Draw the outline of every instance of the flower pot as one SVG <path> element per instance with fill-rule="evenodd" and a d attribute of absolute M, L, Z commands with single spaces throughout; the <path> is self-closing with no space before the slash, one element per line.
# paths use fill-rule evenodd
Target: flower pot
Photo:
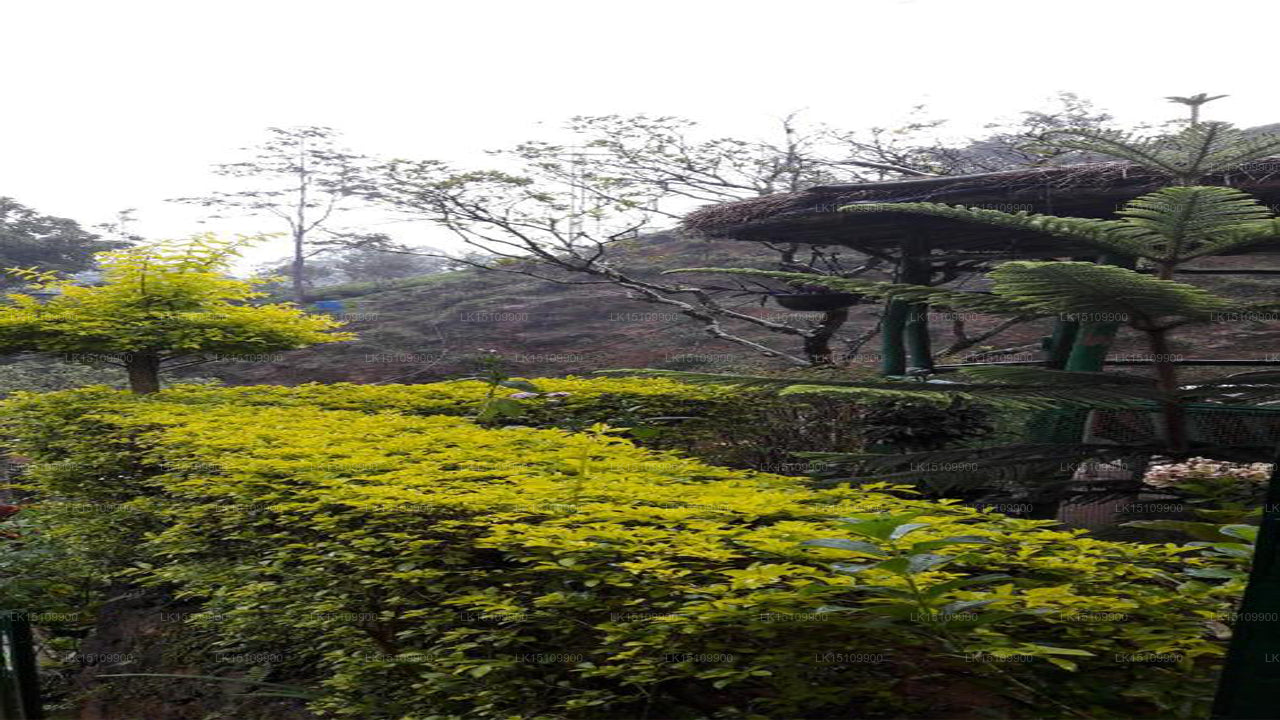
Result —
<path fill-rule="evenodd" d="M 801 311 L 829 311 L 848 307 L 857 303 L 860 298 L 858 295 L 850 293 L 780 293 L 772 295 L 773 299 L 782 307 L 790 310 Z"/>

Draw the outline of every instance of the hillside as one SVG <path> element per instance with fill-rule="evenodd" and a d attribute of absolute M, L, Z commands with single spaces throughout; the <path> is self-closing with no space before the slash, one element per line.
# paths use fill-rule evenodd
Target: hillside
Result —
<path fill-rule="evenodd" d="M 307 381 L 420 382 L 474 372 L 478 355 L 492 350 L 503 356 L 510 371 L 523 375 L 565 375 L 612 367 L 699 367 L 771 363 L 735 345 L 707 337 L 697 324 L 665 307 L 626 298 L 623 290 L 606 285 L 562 285 L 514 274 L 468 270 L 413 279 L 406 287 L 379 289 L 369 286 L 335 286 L 317 291 L 318 298 L 341 301 L 340 315 L 360 337 L 356 341 L 312 348 L 250 362 L 221 362 L 199 367 L 199 375 L 222 377 L 232 382 L 293 384 Z M 638 240 L 619 254 L 619 264 L 650 278 L 669 268 L 704 265 L 767 266 L 771 253 L 751 244 L 681 240 L 663 233 Z M 779 317 L 788 312 L 775 307 L 761 308 L 757 299 L 743 298 L 725 300 L 752 313 L 767 312 Z M 767 330 L 748 333 L 754 339 L 767 340 Z"/>
<path fill-rule="evenodd" d="M 319 292 L 320 298 L 341 300 L 341 314 L 359 336 L 359 340 L 270 356 L 254 362 L 218 362 L 190 371 L 234 383 L 373 382 L 423 382 L 474 373 L 479 355 L 496 350 L 512 374 L 531 376 L 582 374 L 603 368 L 646 367 L 716 371 L 788 367 L 735 344 L 707 336 L 698 324 L 666 307 L 627 298 L 622 290 L 608 285 L 562 285 L 514 274 L 468 270 L 413 279 L 400 287 L 381 289 L 368 285 L 330 287 Z M 661 233 L 638 240 L 618 254 L 617 264 L 651 277 L 669 268 L 696 266 L 769 266 L 774 254 L 751 243 L 688 240 Z M 1280 350 L 1280 324 L 1244 320 L 1213 327 L 1178 349 L 1189 357 L 1261 357 Z M 1275 297 L 1278 284 L 1273 279 L 1229 276 L 1194 276 L 1194 283 L 1254 302 Z M 723 299 L 745 311 L 803 325 L 820 314 L 789 312 L 771 304 L 761 307 L 757 298 Z M 1037 343 L 1047 326 L 1035 324 L 1014 328 L 988 343 L 1000 348 Z M 878 307 L 870 305 L 853 307 L 844 335 L 856 335 L 875 325 Z M 1253 255 L 1246 258 L 1217 258 L 1204 266 L 1280 268 L 1274 257 Z M 743 335 L 798 353 L 798 342 L 752 328 Z M 950 342 L 951 321 L 941 312 L 933 323 L 938 347 Z M 856 360 L 856 364 L 874 366 L 878 361 L 874 340 Z M 1116 355 L 1141 355 L 1143 348 L 1122 337 Z M 1031 359 L 1031 351 L 1008 359 Z M 979 320 L 969 332 L 983 327 Z"/>

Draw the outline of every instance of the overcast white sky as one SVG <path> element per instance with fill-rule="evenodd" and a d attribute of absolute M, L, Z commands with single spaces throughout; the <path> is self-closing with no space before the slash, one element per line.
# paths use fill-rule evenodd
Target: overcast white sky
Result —
<path fill-rule="evenodd" d="M 6 103 L 0 114 L 0 191 L 42 211 L 94 224 L 127 207 L 139 208 L 138 231 L 155 238 L 196 232 L 198 212 L 163 200 L 211 190 L 209 166 L 260 140 L 264 127 L 318 123 L 342 130 L 351 148 L 370 154 L 468 160 L 479 152 L 541 135 L 572 114 L 674 114 L 699 120 L 717 135 L 758 133 L 794 109 L 815 120 L 852 128 L 893 121 L 919 102 L 963 128 L 1035 106 L 1059 89 L 1079 93 L 1129 121 L 1164 120 L 1179 112 L 1162 97 L 1207 92 L 1232 94 L 1208 107 L 1208 116 L 1247 125 L 1280 121 L 1274 99 L 1274 25 L 1280 4 L 1258 0 L 1207 5 L 1180 0 L 1066 0 L 1046 4 L 1019 0 L 792 0 L 768 3 L 739 0 L 649 0 L 631 3 L 569 0 L 432 2 L 423 0 L 10 0 L 3 5 L 0 57 Z M 246 220 L 233 226 L 244 232 L 277 230 L 266 220 Z"/>

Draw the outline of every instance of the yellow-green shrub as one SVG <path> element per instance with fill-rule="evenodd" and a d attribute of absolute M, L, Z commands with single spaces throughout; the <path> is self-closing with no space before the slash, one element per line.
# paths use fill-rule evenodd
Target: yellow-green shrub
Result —
<path fill-rule="evenodd" d="M 44 413 L 58 398 L 28 398 L 14 406 L 11 427 L 19 449 L 37 460 L 29 476 L 49 492 L 97 498 L 112 491 L 142 517 L 137 576 L 205 601 L 211 623 L 238 649 L 275 648 L 312 672 L 326 692 L 315 708 L 330 715 L 371 719 L 484 718 L 807 718 L 924 715 L 947 709 L 946 696 L 911 700 L 910 679 L 943 671 L 956 689 L 993 673 L 1009 697 L 1038 707 L 1037 718 L 1062 714 L 1033 691 L 1043 689 L 1094 717 L 1170 716 L 1186 694 L 1185 716 L 1193 717 L 1221 644 L 1207 636 L 1206 622 L 1229 608 L 1229 590 L 1176 579 L 1185 562 L 1181 548 L 1100 541 L 950 504 L 904 499 L 884 491 L 807 489 L 798 479 L 722 468 L 634 446 L 606 432 L 482 428 L 462 418 L 283 407 L 139 401 L 90 392 L 61 398 L 81 412 Z M 989 543 L 924 578 L 930 583 L 982 573 L 1005 572 L 1012 578 L 950 593 L 953 600 L 989 599 L 1012 614 L 1005 621 L 959 639 L 966 651 L 996 654 L 1035 645 L 1086 651 L 1076 673 L 1040 659 L 1007 667 L 965 661 L 943 646 L 864 612 L 877 603 L 859 590 L 897 582 L 890 573 L 843 574 L 829 567 L 849 553 L 800 545 L 806 539 L 841 536 L 840 516 L 914 513 L 918 540 L 977 535 Z M 1170 665 L 1117 661 L 1141 653 L 1174 653 L 1182 662 Z M 1121 612 L 1121 620 L 1082 622 L 1072 617 Z M 109 466 L 121 466 L 123 483 L 115 487 Z"/>
<path fill-rule="evenodd" d="M 651 448 L 683 450 L 715 463 L 729 466 L 779 469 L 791 462 L 798 471 L 804 465 L 790 456 L 789 450 L 854 450 L 859 449 L 864 429 L 863 408 L 843 401 L 781 399 L 761 393 L 720 386 L 696 386 L 665 379 L 608 378 L 569 378 L 532 378 L 538 394 L 497 387 L 495 396 L 532 395 L 518 400 L 522 413 L 501 422 L 528 426 L 577 430 L 599 422 L 646 431 L 633 433 L 632 438 Z M 487 382 L 457 381 L 413 385 L 307 384 L 296 386 L 238 386 L 178 385 L 157 394 L 156 401 L 200 405 L 296 406 L 367 412 L 396 412 L 418 416 L 475 416 L 492 391 Z M 69 405 L 99 406 L 104 402 L 125 401 L 124 392 L 95 387 L 49 396 L 55 412 L 65 412 Z M 25 394 L 15 406 L 39 408 L 39 396 Z M 684 418 L 688 420 L 659 420 L 654 418 Z"/>
<path fill-rule="evenodd" d="M 226 387 L 190 384 L 174 386 L 157 395 L 157 401 L 187 404 L 229 404 L 259 406 L 299 406 L 367 412 L 397 412 L 412 415 L 476 416 L 491 396 L 502 398 L 518 397 L 519 415 L 498 418 L 495 423 L 578 430 L 599 422 L 629 428 L 628 437 L 649 448 L 680 450 L 717 465 L 768 470 L 797 475 L 807 473 L 807 463 L 792 454 L 798 451 L 845 452 L 861 450 L 866 443 L 933 449 L 986 432 L 983 413 L 971 407 L 946 408 L 894 399 L 858 402 L 820 397 L 781 397 L 749 389 L 710 385 L 693 385 L 663 378 L 565 378 L 527 379 L 537 393 L 475 381 L 453 381 L 413 385 L 307 384 L 296 386 L 259 385 Z M 51 400 L 60 408 L 79 403 L 99 404 L 122 392 L 96 387 L 57 394 Z M 18 405 L 27 406 L 39 400 L 28 394 Z"/>

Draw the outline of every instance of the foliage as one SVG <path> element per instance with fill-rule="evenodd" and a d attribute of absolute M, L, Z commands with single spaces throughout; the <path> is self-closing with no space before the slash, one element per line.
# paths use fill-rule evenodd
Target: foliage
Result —
<path fill-rule="evenodd" d="M 137 517 L 109 534 L 77 522 L 65 527 L 88 555 L 98 544 L 122 572 L 205 602 L 203 621 L 221 635 L 215 651 L 271 645 L 297 663 L 307 659 L 324 694 L 313 706 L 334 716 L 379 719 L 418 717 L 796 717 L 929 715 L 948 708 L 949 693 L 908 693 L 914 681 L 947 672 L 957 693 L 998 674 L 1002 701 L 1044 717 L 1196 717 L 1221 646 L 1204 625 L 1229 609 L 1233 596 L 1215 580 L 1180 581 L 1180 571 L 1223 564 L 1179 547 L 1106 542 L 948 503 L 903 499 L 889 486 L 808 490 L 797 478 L 721 468 L 635 446 L 601 424 L 584 432 L 479 426 L 465 418 L 249 404 L 256 389 L 230 389 L 212 404 L 213 389 L 183 388 L 143 398 L 93 389 L 9 401 L 5 428 L 15 450 L 33 459 L 24 479 L 45 497 L 110 502 Z M 949 623 L 947 643 L 891 609 L 905 591 L 952 616 L 971 609 L 992 621 Z M 303 387 L 258 394 L 303 397 L 320 391 Z M 1059 704 L 1047 709 L 1041 694 L 1049 689 Z M 852 573 L 846 563 L 875 563 Z M 991 659 L 1027 659 L 997 667 Z M 362 401 L 347 387 L 347 403 Z"/>
<path fill-rule="evenodd" d="M 930 216 L 1052 235 L 1118 254 L 1152 260 L 1163 270 L 1189 260 L 1242 249 L 1277 237 L 1280 233 L 1280 224 L 1269 210 L 1249 194 L 1232 188 L 1209 186 L 1166 187 L 1129 201 L 1114 220 L 1050 216 L 1025 212 L 1010 213 L 994 210 L 928 203 L 868 203 L 845 206 L 842 210 L 853 213 L 891 212 Z"/>
<path fill-rule="evenodd" d="M 117 247 L 118 243 L 103 241 L 96 235 L 83 229 L 74 220 L 42 215 L 10 198 L 0 196 L 0 267 L 37 267 L 44 271 L 77 272 L 92 268 L 94 254 Z M 0 278 L 0 288 L 16 284 L 15 278 Z"/>
<path fill-rule="evenodd" d="M 17 274 L 58 294 L 45 301 L 28 294 L 8 294 L 8 304 L 0 307 L 0 351 L 55 353 L 72 362 L 105 363 L 126 367 L 136 393 L 158 390 L 158 374 L 162 367 L 187 366 L 215 357 L 239 357 L 349 339 L 351 335 L 329 332 L 342 324 L 283 304 L 251 305 L 261 294 L 254 290 L 255 282 L 233 279 L 222 274 L 242 245 L 203 235 L 179 243 L 165 242 L 101 254 L 103 284 L 86 287 L 27 269 Z"/>
<path fill-rule="evenodd" d="M 1235 167 L 1246 162 L 1275 154 L 1280 148 L 1280 135 L 1251 136 L 1226 122 L 1192 122 L 1179 133 L 1147 137 L 1115 130 L 1071 128 L 1047 132 L 1044 139 L 1053 146 L 1100 154 L 1122 159 L 1166 175 L 1179 185 L 1190 185 L 1206 175 Z"/>
<path fill-rule="evenodd" d="M 944 404 L 924 403 L 910 399 L 890 399 L 872 403 L 867 412 L 867 425 L 863 439 L 870 445 L 880 445 L 905 451 L 920 451 L 939 450 L 959 442 L 973 442 L 992 433 L 991 412 L 987 407 L 953 398 Z"/>
<path fill-rule="evenodd" d="M 94 610 L 112 570 L 109 558 L 86 552 L 58 529 L 74 525 L 73 518 L 59 514 L 58 503 L 46 508 L 17 506 L 17 513 L 0 519 L 0 591 L 6 610 L 19 609 L 40 614 L 38 624 L 55 632 L 87 629 L 92 623 Z"/>

